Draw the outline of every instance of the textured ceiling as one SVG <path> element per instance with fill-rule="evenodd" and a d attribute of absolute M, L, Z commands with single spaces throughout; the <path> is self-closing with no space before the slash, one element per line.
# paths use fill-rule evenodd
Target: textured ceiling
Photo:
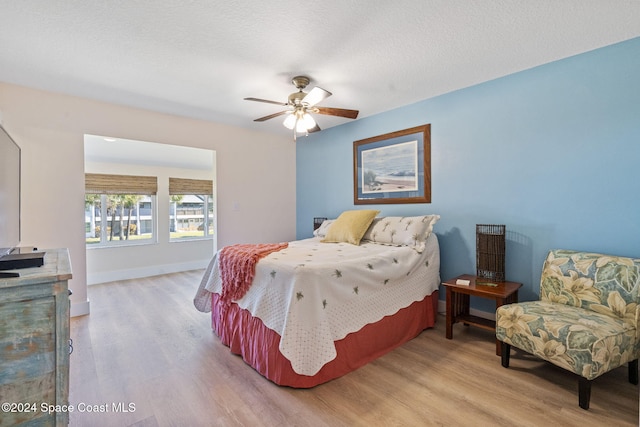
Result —
<path fill-rule="evenodd" d="M 273 132 L 290 132 L 281 125 L 282 117 L 256 124 L 253 119 L 281 110 L 275 105 L 243 101 L 246 96 L 285 102 L 287 95 L 295 90 L 289 79 L 300 73 L 312 78 L 310 87 L 319 86 L 335 94 L 319 105 L 360 110 L 360 118 L 600 47 L 640 36 L 640 0 L 466 0 L 362 1 L 350 0 L 210 1 L 158 0 L 146 2 L 125 0 L 0 0 L 0 81 L 173 114 Z M 316 116 L 322 129 L 349 121 L 340 117 Z"/>

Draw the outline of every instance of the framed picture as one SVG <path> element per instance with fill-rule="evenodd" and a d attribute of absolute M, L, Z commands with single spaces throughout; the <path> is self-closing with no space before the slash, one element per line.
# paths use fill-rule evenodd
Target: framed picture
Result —
<path fill-rule="evenodd" d="M 430 124 L 419 126 L 353 142 L 354 180 L 354 204 L 389 204 L 412 203 L 431 203 L 430 144 Z"/>

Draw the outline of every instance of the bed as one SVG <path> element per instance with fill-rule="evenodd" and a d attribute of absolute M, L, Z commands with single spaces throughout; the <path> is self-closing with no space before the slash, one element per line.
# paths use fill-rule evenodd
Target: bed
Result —
<path fill-rule="evenodd" d="M 225 292 L 224 268 L 224 248 L 214 256 L 204 274 L 194 300 L 197 310 L 211 313 L 213 330 L 224 344 L 262 375 L 278 385 L 300 388 L 309 388 L 347 374 L 414 338 L 425 329 L 434 326 L 437 312 L 440 258 L 438 239 L 432 230 L 439 217 L 435 215 L 371 218 L 356 245 L 343 236 L 333 237 L 345 211 L 337 220 L 326 220 L 311 238 L 281 244 L 255 262 L 250 284 L 243 294 L 230 298 Z"/>

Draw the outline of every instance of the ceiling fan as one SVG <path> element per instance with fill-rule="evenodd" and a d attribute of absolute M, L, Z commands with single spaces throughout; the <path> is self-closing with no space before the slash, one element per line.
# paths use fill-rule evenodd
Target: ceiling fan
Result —
<path fill-rule="evenodd" d="M 307 135 L 312 132 L 316 132 L 321 130 L 311 115 L 312 114 L 322 114 L 343 117 L 353 119 L 357 118 L 359 111 L 355 110 L 316 106 L 315 105 L 333 94 L 319 87 L 315 87 L 307 93 L 303 91 L 311 80 L 305 76 L 297 76 L 292 78 L 292 82 L 299 91 L 290 94 L 286 103 L 250 97 L 243 99 L 246 100 L 274 104 L 288 107 L 289 109 L 256 119 L 253 121 L 260 122 L 284 115 L 287 115 L 282 125 L 293 130 L 295 142 L 297 133 L 303 133 Z"/>

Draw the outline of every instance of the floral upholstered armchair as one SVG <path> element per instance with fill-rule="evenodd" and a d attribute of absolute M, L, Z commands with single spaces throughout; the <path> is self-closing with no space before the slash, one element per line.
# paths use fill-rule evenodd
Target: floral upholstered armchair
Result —
<path fill-rule="evenodd" d="M 502 346 L 502 366 L 508 368 L 511 345 L 579 375 L 579 407 L 589 409 L 591 381 L 604 373 L 628 363 L 629 381 L 638 385 L 638 360 L 640 353 L 639 327 L 640 315 L 640 259 L 636 259 L 566 250 L 553 250 L 548 255 L 543 267 L 540 289 L 540 300 L 504 305 L 496 310 L 496 335 Z"/>

